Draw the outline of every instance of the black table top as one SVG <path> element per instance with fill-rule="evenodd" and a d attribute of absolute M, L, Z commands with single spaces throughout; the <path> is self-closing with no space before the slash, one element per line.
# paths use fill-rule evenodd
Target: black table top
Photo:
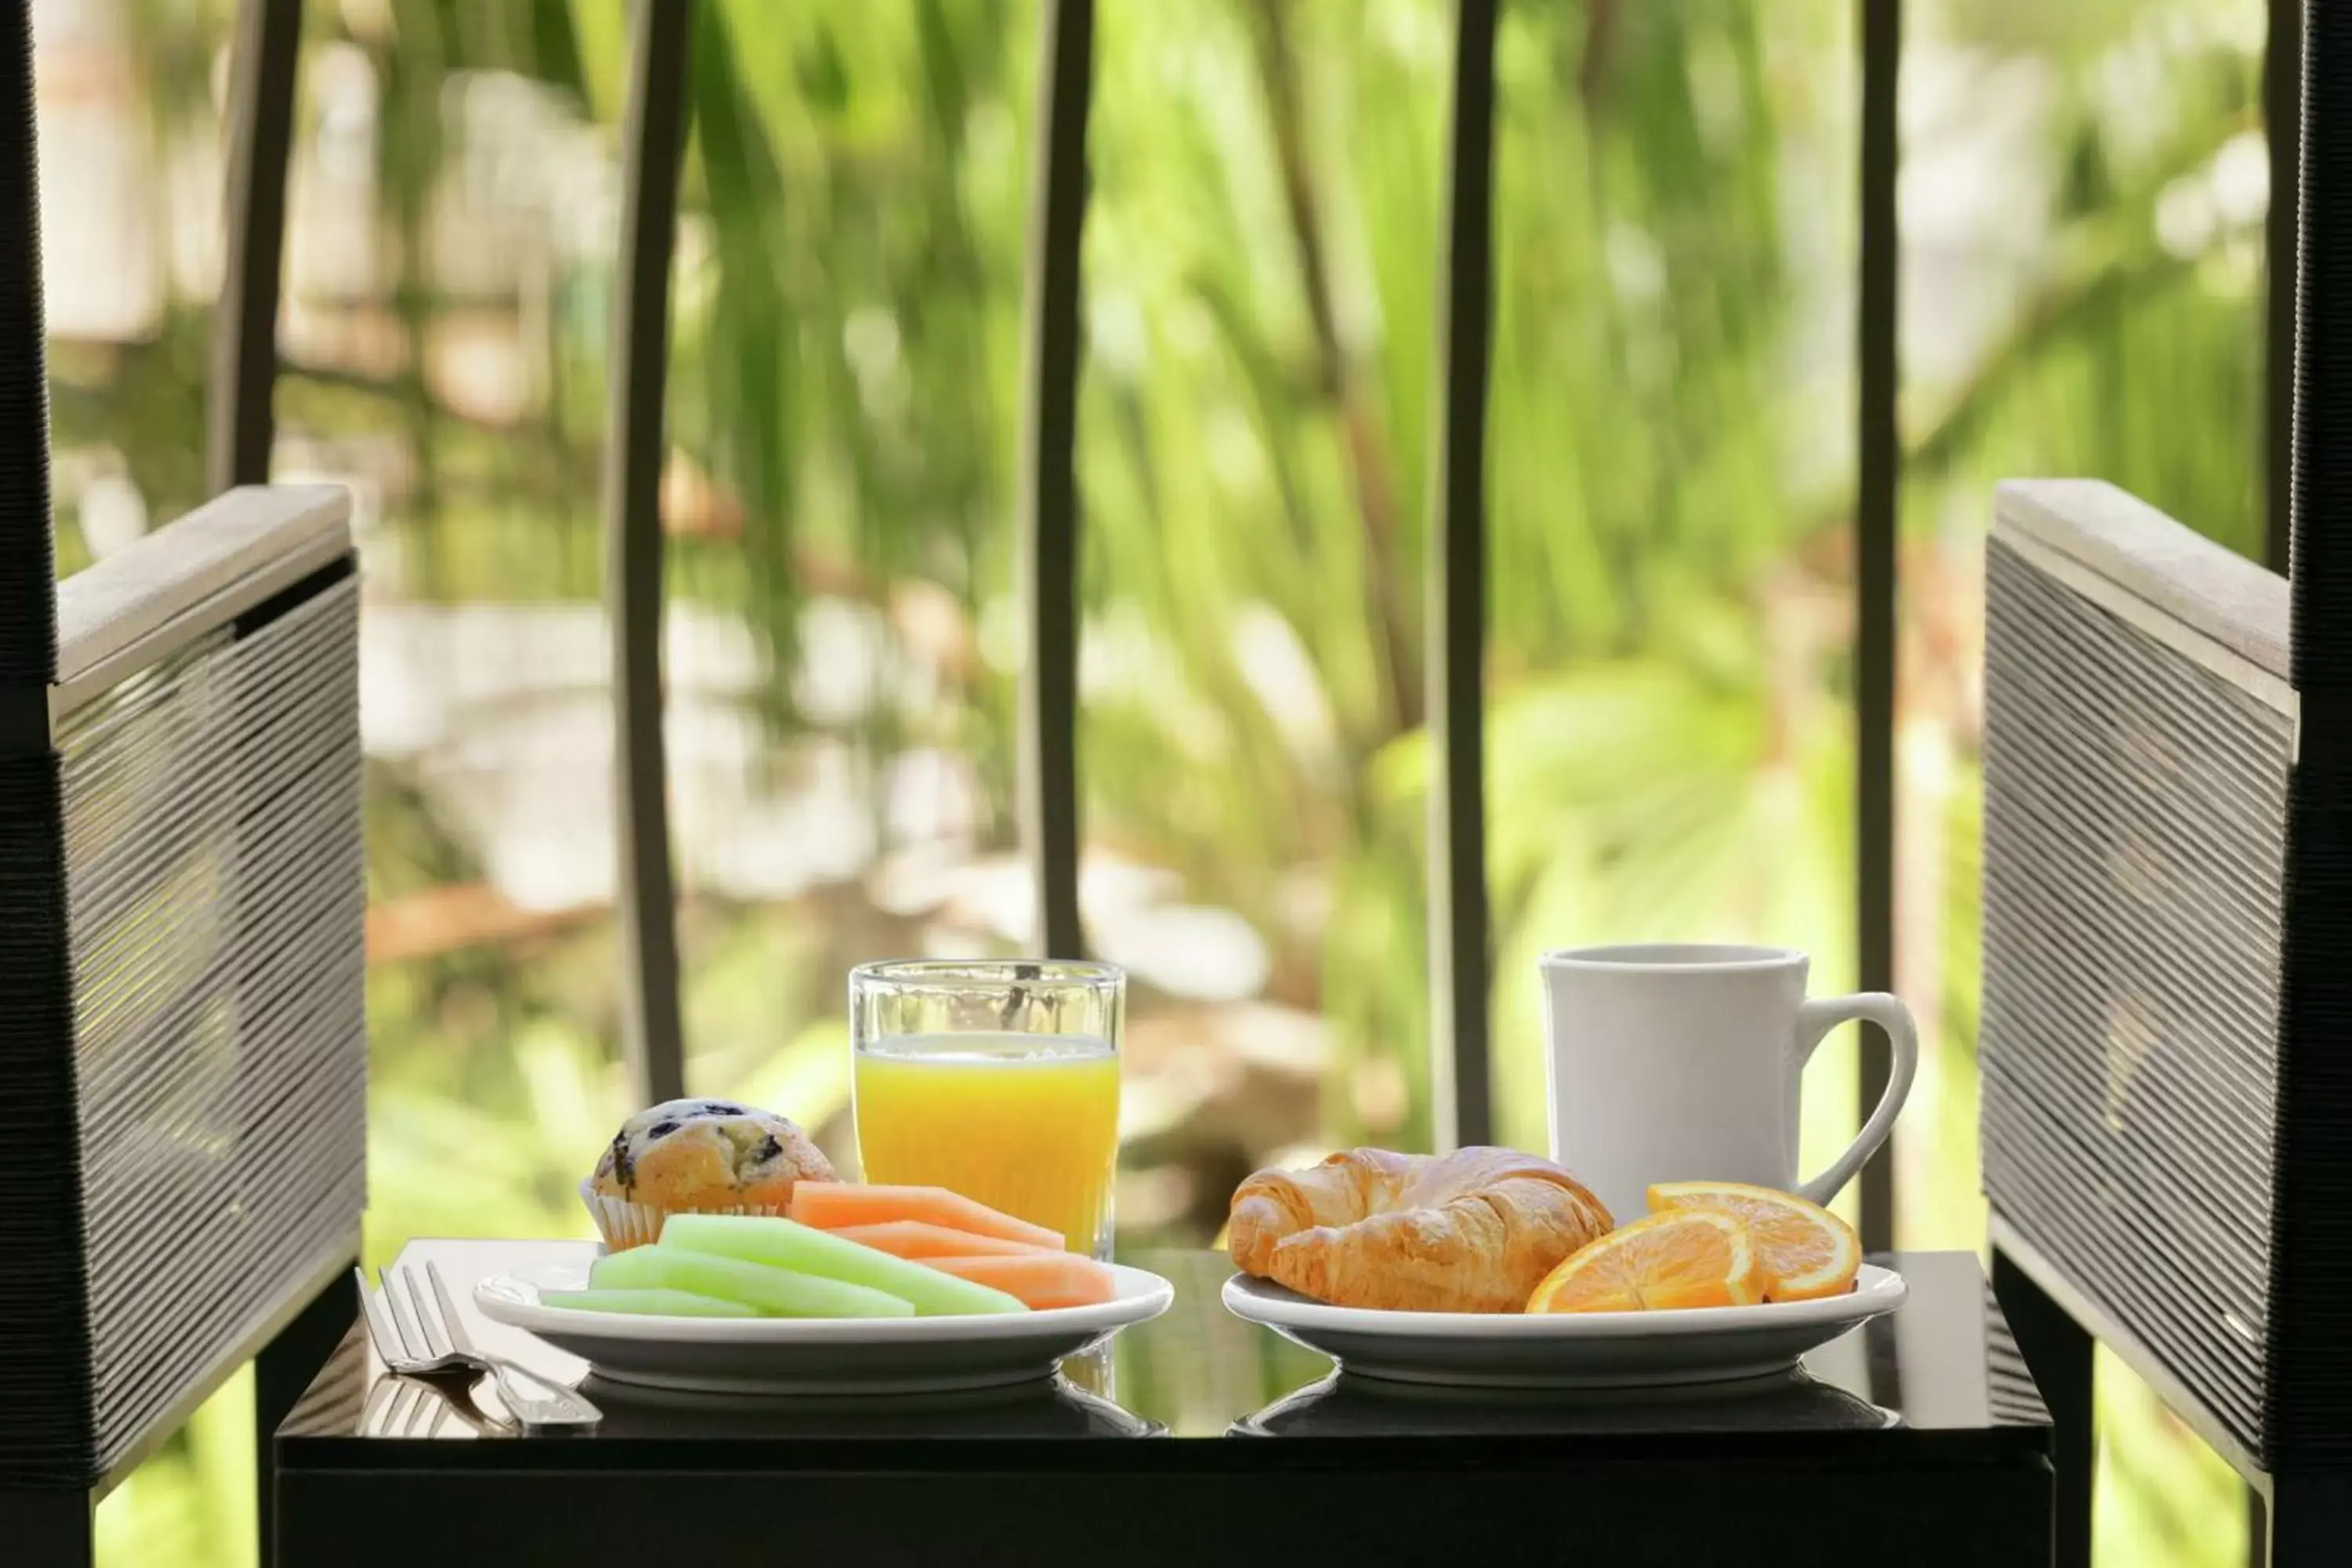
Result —
<path fill-rule="evenodd" d="M 1335 1374 L 1327 1360 L 1227 1314 L 1217 1299 L 1231 1265 L 1222 1253 L 1197 1251 L 1133 1258 L 1176 1282 L 1177 1303 L 1164 1317 L 1122 1332 L 1108 1354 L 1070 1363 L 1054 1384 L 956 1395 L 815 1399 L 683 1395 L 589 1380 L 584 1387 L 606 1415 L 593 1434 L 523 1437 L 486 1421 L 467 1397 L 383 1374 L 355 1326 L 278 1432 L 282 1470 L 865 1470 L 1020 1468 L 1025 1452 L 1043 1468 L 1209 1468 L 1352 1463 L 1381 1452 L 1420 1465 L 1470 1468 L 1496 1457 L 1619 1463 L 1718 1458 L 1970 1466 L 2048 1454 L 2049 1420 L 1971 1253 L 1898 1253 L 1873 1259 L 1903 1273 L 1912 1292 L 1903 1309 L 1808 1355 L 1801 1370 L 1784 1378 L 1674 1389 L 1521 1394 L 1412 1388 Z M 474 1280 L 573 1244 L 419 1240 L 404 1257 L 436 1262 L 468 1310 Z M 581 1365 L 529 1336 L 469 1317 L 477 1338 L 559 1376 Z M 1142 1445 L 1103 1440 L 1146 1436 L 1179 1439 Z M 496 1409 L 487 1385 L 469 1398 Z"/>

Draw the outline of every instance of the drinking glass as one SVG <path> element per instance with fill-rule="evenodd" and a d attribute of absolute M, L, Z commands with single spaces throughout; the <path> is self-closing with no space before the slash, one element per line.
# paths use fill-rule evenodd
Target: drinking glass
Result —
<path fill-rule="evenodd" d="M 1118 1110 L 1118 1047 L 1123 1026 L 1125 975 L 1112 964 L 1065 961 L 898 961 L 860 965 L 850 975 L 854 1113 L 864 1177 L 871 1184 L 941 1186 L 1061 1234 L 1071 1251 L 1108 1259 L 1111 1247 Z"/>

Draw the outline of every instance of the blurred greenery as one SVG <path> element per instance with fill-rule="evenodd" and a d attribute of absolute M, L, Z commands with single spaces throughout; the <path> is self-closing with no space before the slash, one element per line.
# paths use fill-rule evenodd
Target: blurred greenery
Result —
<path fill-rule="evenodd" d="M 1089 875 L 1148 871 L 1172 909 L 1237 921 L 1264 974 L 1245 998 L 1168 970 L 1172 926 L 1089 918 L 1142 955 L 1129 1042 L 1133 1240 L 1201 1237 L 1241 1171 L 1313 1143 L 1428 1140 L 1422 616 L 1450 9 L 1439 0 L 1104 0 L 1096 66 L 1078 468 L 1085 510 L 1082 772 Z M 1018 382 L 1037 34 L 1034 7 L 947 0 L 814 7 L 713 0 L 698 28 L 671 361 L 672 739 L 692 1082 L 786 1109 L 845 1153 L 840 972 L 883 953 L 1012 946 L 1027 918 L 992 893 L 1012 856 Z M 1697 935 L 1806 945 L 1824 990 L 1851 983 L 1853 8 L 1745 0 L 1518 0 L 1498 40 L 1487 734 L 1500 1131 L 1543 1143 L 1533 954 L 1581 940 Z M 359 493 L 372 635 L 371 1256 L 415 1233 L 576 1234 L 574 1184 L 624 1105 L 601 805 L 563 815 L 606 755 L 594 596 L 625 8 L 598 0 L 310 0 L 281 335 L 279 473 L 341 476 Z M 1900 1167 L 1906 1241 L 1975 1247 L 1977 564 L 1991 482 L 2029 472 L 2099 474 L 2245 552 L 2258 541 L 2261 342 L 2260 0 L 1918 0 L 1906 20 L 1899 976 L 1933 1037 Z M 68 565 L 103 543 L 126 480 L 154 521 L 194 502 L 210 285 L 199 243 L 138 331 L 53 346 L 59 520 Z M 201 237 L 215 209 L 181 193 L 216 137 L 226 0 L 89 0 L 68 42 L 129 66 L 116 112 L 140 178 L 92 183 L 87 201 L 152 205 Z M 2103 1562 L 2232 1562 L 2243 1516 L 2228 1474 L 2115 1366 L 2101 1368 Z M 249 1416 L 236 1384 L 100 1510 L 108 1560 L 226 1564 L 249 1551 Z M 1851 1126 L 1851 1047 L 1813 1074 L 1806 1138 L 1818 1151 Z"/>

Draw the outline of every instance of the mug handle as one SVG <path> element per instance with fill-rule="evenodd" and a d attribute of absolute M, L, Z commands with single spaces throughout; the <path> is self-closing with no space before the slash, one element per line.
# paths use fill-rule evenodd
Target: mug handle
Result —
<path fill-rule="evenodd" d="M 1885 1140 L 1905 1102 L 1916 1075 L 1917 1050 L 1916 1025 L 1910 1011 L 1898 997 L 1883 992 L 1802 1002 L 1796 1019 L 1796 1070 L 1800 1073 L 1830 1030 L 1845 1022 L 1864 1021 L 1877 1024 L 1888 1037 L 1891 1048 L 1890 1075 L 1885 1093 L 1853 1142 L 1825 1172 L 1800 1185 L 1798 1194 L 1813 1203 L 1827 1205 Z"/>

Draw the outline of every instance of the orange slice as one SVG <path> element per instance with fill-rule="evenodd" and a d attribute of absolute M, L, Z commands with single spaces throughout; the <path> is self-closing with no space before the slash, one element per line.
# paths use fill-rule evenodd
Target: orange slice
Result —
<path fill-rule="evenodd" d="M 1713 1212 L 1733 1215 L 1747 1224 L 1768 1279 L 1765 1300 L 1778 1301 L 1805 1300 L 1844 1294 L 1852 1289 L 1862 1258 L 1856 1233 L 1833 1213 L 1798 1196 L 1764 1187 L 1732 1183 L 1699 1181 L 1655 1184 L 1647 1189 L 1652 1213 Z"/>
<path fill-rule="evenodd" d="M 1744 1224 L 1728 1215 L 1701 1208 L 1654 1215 L 1612 1231 L 1588 1245 L 1556 1267 L 1533 1291 L 1526 1307 L 1528 1312 L 1575 1312 L 1695 1308 L 1753 1304 L 1760 1300 L 1766 1279 Z"/>

